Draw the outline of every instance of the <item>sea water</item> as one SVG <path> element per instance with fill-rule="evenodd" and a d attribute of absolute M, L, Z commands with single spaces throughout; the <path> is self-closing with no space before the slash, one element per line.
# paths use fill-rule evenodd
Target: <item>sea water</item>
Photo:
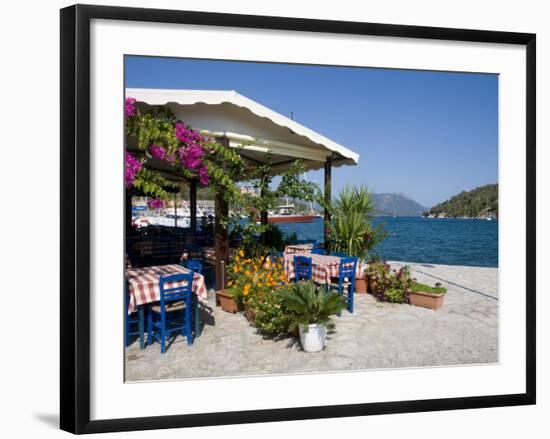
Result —
<path fill-rule="evenodd" d="M 389 235 L 386 239 L 374 249 L 374 253 L 379 255 L 386 260 L 398 260 L 402 261 L 439 264 L 498 267 L 498 220 L 491 221 L 474 219 L 446 219 L 415 217 L 379 217 L 372 219 L 375 225 L 382 224 Z M 316 218 L 310 223 L 283 223 L 278 225 L 284 233 L 289 234 L 295 232 L 300 240 L 313 239 L 319 242 L 323 242 L 323 222 L 322 218 Z"/>

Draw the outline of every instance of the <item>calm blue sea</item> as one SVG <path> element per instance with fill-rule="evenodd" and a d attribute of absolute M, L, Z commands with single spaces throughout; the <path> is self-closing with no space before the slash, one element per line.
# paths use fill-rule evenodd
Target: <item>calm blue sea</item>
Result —
<path fill-rule="evenodd" d="M 374 251 L 386 260 L 400 260 L 404 261 L 440 264 L 497 267 L 498 263 L 498 221 L 491 221 L 471 219 L 440 219 L 417 217 L 379 217 L 374 219 L 375 224 L 383 223 L 390 234 Z M 299 239 L 316 239 L 319 243 L 323 241 L 323 220 L 319 218 L 310 223 L 298 223 L 278 224 L 285 233 L 297 232 Z"/>

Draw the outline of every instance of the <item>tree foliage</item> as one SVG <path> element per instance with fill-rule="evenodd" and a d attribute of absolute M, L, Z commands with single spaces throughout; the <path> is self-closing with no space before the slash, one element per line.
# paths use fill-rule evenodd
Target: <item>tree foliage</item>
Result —
<path fill-rule="evenodd" d="M 201 135 L 176 118 L 174 114 L 168 107 L 162 106 L 140 111 L 134 98 L 127 98 L 125 104 L 127 145 L 133 145 L 132 152 L 126 152 L 125 180 L 128 187 L 133 187 L 145 195 L 167 200 L 170 190 L 176 186 L 153 166 L 147 166 L 155 161 L 161 161 L 167 172 L 185 179 L 195 179 L 205 186 L 213 186 L 228 204 L 239 206 L 251 220 L 239 230 L 251 239 L 266 230 L 266 226 L 257 223 L 260 212 L 276 208 L 281 196 L 289 196 L 309 201 L 313 199 L 318 187 L 313 183 L 305 182 L 300 176 L 305 170 L 302 160 L 295 160 L 286 171 L 281 174 L 281 182 L 276 188 L 272 188 L 273 169 L 269 153 L 265 164 L 260 166 L 250 164 L 240 153 L 240 148 L 228 147 L 216 140 Z M 243 194 L 239 185 L 243 181 L 251 181 L 261 195 Z M 227 225 L 230 218 L 221 218 L 222 224 Z"/>
<path fill-rule="evenodd" d="M 498 184 L 491 184 L 482 186 L 470 191 L 464 191 L 433 207 L 427 214 L 438 215 L 444 215 L 447 217 L 477 217 L 490 215 L 498 217 Z"/>

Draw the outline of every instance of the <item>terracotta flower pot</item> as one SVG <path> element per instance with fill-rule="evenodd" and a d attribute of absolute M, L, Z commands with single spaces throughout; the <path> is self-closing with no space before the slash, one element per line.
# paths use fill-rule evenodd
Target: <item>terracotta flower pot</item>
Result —
<path fill-rule="evenodd" d="M 221 306 L 222 310 L 227 311 L 225 312 L 235 313 L 243 310 L 243 307 L 238 305 L 233 295 L 229 292 L 225 290 L 216 291 L 216 305 Z"/>
<path fill-rule="evenodd" d="M 435 310 L 439 309 L 443 304 L 444 297 L 445 293 L 436 294 L 432 293 L 420 292 L 409 292 L 409 299 L 411 304 L 417 306 L 423 307 Z"/>
<path fill-rule="evenodd" d="M 367 293 L 367 281 L 365 277 L 361 278 L 356 278 L 355 281 L 355 292 L 360 294 L 364 294 Z"/>
<path fill-rule="evenodd" d="M 378 284 L 375 278 L 369 278 L 368 286 L 369 288 L 369 293 L 373 295 L 375 295 L 377 292 L 378 288 Z"/>
<path fill-rule="evenodd" d="M 246 318 L 251 325 L 254 325 L 256 316 L 255 314 L 255 310 L 247 304 L 245 304 L 244 307 L 244 314 Z"/>

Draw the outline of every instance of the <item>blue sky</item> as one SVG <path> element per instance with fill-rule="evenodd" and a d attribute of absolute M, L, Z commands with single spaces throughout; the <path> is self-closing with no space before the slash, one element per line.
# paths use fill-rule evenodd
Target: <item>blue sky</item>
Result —
<path fill-rule="evenodd" d="M 286 116 L 293 112 L 296 121 L 359 153 L 361 157 L 358 166 L 335 168 L 333 172 L 333 187 L 336 192 L 347 183 L 356 184 L 365 183 L 376 192 L 402 192 L 426 207 L 430 207 L 462 191 L 498 181 L 498 75 L 483 74 L 413 71 L 344 67 L 299 65 L 141 57 L 126 57 L 126 87 L 234 90 Z M 308 180 L 323 183 L 322 171 L 308 173 Z"/>

